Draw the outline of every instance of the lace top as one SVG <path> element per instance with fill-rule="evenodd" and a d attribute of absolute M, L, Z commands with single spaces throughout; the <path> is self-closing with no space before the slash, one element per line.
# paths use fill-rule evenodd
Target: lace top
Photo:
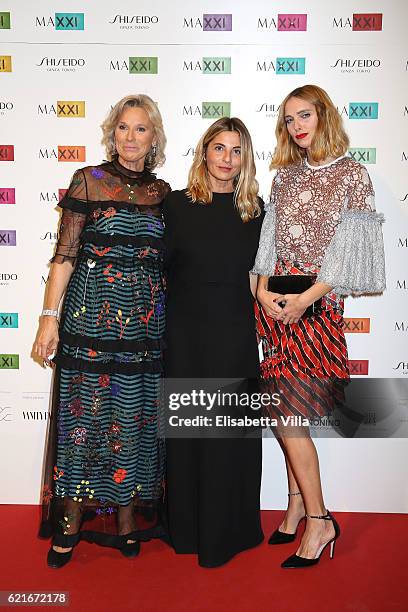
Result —
<path fill-rule="evenodd" d="M 383 215 L 375 212 L 374 190 L 366 168 L 349 157 L 343 156 L 328 164 L 318 167 L 310 166 L 306 160 L 301 164 L 279 169 L 272 183 L 271 200 L 266 209 L 256 261 L 252 273 L 268 276 L 274 274 L 277 259 L 292 263 L 310 274 L 312 267 L 318 274 L 318 280 L 334 288 L 337 294 L 382 292 L 385 287 L 385 271 L 383 241 L 381 227 Z"/>
<path fill-rule="evenodd" d="M 348 157 L 343 157 L 329 164 L 319 167 L 310 166 L 306 161 L 300 166 L 294 166 L 281 169 L 277 172 L 272 185 L 272 198 L 276 211 L 276 250 L 278 258 L 295 262 L 312 264 L 320 266 L 322 262 L 329 244 L 339 223 L 342 211 L 348 209 L 371 211 L 375 209 L 374 200 L 374 192 L 370 178 L 365 167 Z"/>
<path fill-rule="evenodd" d="M 127 169 L 115 159 L 97 166 L 89 166 L 76 171 L 65 195 L 59 205 L 63 210 L 59 231 L 59 236 L 54 256 L 51 261 L 57 263 L 62 263 L 68 260 L 74 265 L 79 251 L 86 237 L 86 232 L 90 230 L 94 222 L 102 215 L 108 221 L 120 208 L 126 208 L 131 211 L 139 210 L 153 216 L 161 216 L 161 209 L 159 205 L 169 191 L 169 185 L 148 171 L 136 172 Z"/>

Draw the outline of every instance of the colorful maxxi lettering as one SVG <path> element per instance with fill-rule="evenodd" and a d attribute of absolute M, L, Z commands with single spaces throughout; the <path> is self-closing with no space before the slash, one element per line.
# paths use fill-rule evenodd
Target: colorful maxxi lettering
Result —
<path fill-rule="evenodd" d="M 376 164 L 376 148 L 350 148 L 349 151 L 350 155 L 354 160 L 364 164 Z"/>
<path fill-rule="evenodd" d="M 288 58 L 278 57 L 276 60 L 276 74 L 305 74 L 305 58 Z"/>
<path fill-rule="evenodd" d="M 55 30 L 84 30 L 84 13 L 55 13 Z"/>
<path fill-rule="evenodd" d="M 18 313 L 0 313 L 0 328 L 18 328 Z"/>
<path fill-rule="evenodd" d="M 232 14 L 203 14 L 203 31 L 232 31 Z"/>
<path fill-rule="evenodd" d="M 0 246 L 16 246 L 16 230 L 1 230 L 0 228 Z"/>
<path fill-rule="evenodd" d="M 158 74 L 158 57 L 129 57 L 129 74 Z"/>
<path fill-rule="evenodd" d="M 0 145 L 0 162 L 3 161 L 13 161 L 14 159 L 14 145 Z"/>
<path fill-rule="evenodd" d="M 15 188 L 8 188 L 0 187 L 0 205 L 3 204 L 15 204 Z"/>
<path fill-rule="evenodd" d="M 69 162 L 86 161 L 86 150 L 85 146 L 62 146 L 58 145 L 58 162 Z"/>
<path fill-rule="evenodd" d="M 19 355 L 17 354 L 0 354 L 0 369 L 19 369 Z"/>
<path fill-rule="evenodd" d="M 368 13 L 366 14 L 353 14 L 353 23 L 352 27 L 353 31 L 382 31 L 382 13 Z"/>
<path fill-rule="evenodd" d="M 278 14 L 278 18 L 277 31 L 307 31 L 307 14 Z"/>
<path fill-rule="evenodd" d="M 353 102 L 349 104 L 349 119 L 378 119 L 378 103 L 374 102 Z"/>
<path fill-rule="evenodd" d="M 224 117 L 229 117 L 231 110 L 231 106 L 230 102 L 202 102 L 202 111 L 201 115 L 203 119 L 209 118 L 210 119 L 216 119 Z"/>

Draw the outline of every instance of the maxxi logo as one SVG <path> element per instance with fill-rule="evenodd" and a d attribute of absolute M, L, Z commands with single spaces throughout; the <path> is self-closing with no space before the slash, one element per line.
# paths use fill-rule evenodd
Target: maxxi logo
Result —
<path fill-rule="evenodd" d="M 279 75 L 301 75 L 305 74 L 305 58 L 288 58 L 278 57 L 275 62 L 271 60 L 260 62 L 262 61 L 257 61 L 256 71 L 268 72 L 272 71 Z"/>
<path fill-rule="evenodd" d="M 0 328 L 18 328 L 18 313 L 0 313 Z"/>
<path fill-rule="evenodd" d="M 14 145 L 0 145 L 0 162 L 3 161 L 14 161 Z"/>
<path fill-rule="evenodd" d="M 224 117 L 230 117 L 231 111 L 231 102 L 202 102 L 201 108 L 198 105 L 194 106 L 183 106 L 183 116 L 200 116 L 204 119 L 218 119 Z"/>
<path fill-rule="evenodd" d="M 348 17 L 333 17 L 333 28 L 348 28 L 354 31 L 382 31 L 382 13 L 369 13 L 363 14 L 357 13 L 359 14 L 353 14 L 352 18 Z"/>
<path fill-rule="evenodd" d="M 349 148 L 350 157 L 359 162 L 365 164 L 376 164 L 376 148 Z"/>
<path fill-rule="evenodd" d="M 110 60 L 110 71 L 120 71 L 125 70 L 132 74 L 158 74 L 158 57 L 129 57 L 129 61 L 123 60 Z"/>
<path fill-rule="evenodd" d="M 231 74 L 231 57 L 203 57 L 202 60 L 183 61 L 183 71 L 199 71 L 203 74 Z"/>
<path fill-rule="evenodd" d="M 45 104 L 41 105 L 40 103 L 38 106 L 38 115 L 54 115 L 60 118 L 81 118 L 85 117 L 85 101 L 66 101 L 57 101 L 57 103 L 49 105 Z"/>
<path fill-rule="evenodd" d="M 268 30 L 274 29 L 283 32 L 307 31 L 307 14 L 278 14 L 277 19 L 275 18 L 259 17 L 257 26 L 259 30 L 263 29 Z"/>
<path fill-rule="evenodd" d="M 86 161 L 86 146 L 58 146 L 58 149 L 52 148 L 39 148 L 39 159 L 55 159 L 59 162 L 82 162 Z"/>
<path fill-rule="evenodd" d="M 0 354 L 0 369 L 19 369 L 19 355 L 17 354 Z"/>
<path fill-rule="evenodd" d="M 84 30 L 84 13 L 55 13 L 55 17 L 49 16 L 36 17 L 35 23 L 36 27 L 52 27 L 56 30 L 64 30 L 68 31 L 73 30 Z"/>
<path fill-rule="evenodd" d="M 345 333 L 370 333 L 370 318 L 344 318 L 344 325 L 343 329 Z"/>
<path fill-rule="evenodd" d="M 12 72 L 12 60 L 11 56 L 4 55 L 0 55 L 0 73 L 3 72 Z"/>
<path fill-rule="evenodd" d="M 372 119 L 370 120 L 378 119 L 378 106 L 379 106 L 377 102 L 350 102 L 349 105 L 349 111 L 348 113 L 349 119 Z"/>
<path fill-rule="evenodd" d="M 349 360 L 348 362 L 350 373 L 351 376 L 356 375 L 368 375 L 369 364 L 369 360 Z"/>
<path fill-rule="evenodd" d="M 0 246 L 16 246 L 16 230 L 1 230 L 0 228 Z"/>
<path fill-rule="evenodd" d="M 194 29 L 199 28 L 206 32 L 211 31 L 232 31 L 232 14 L 204 14 L 202 18 L 196 17 L 192 17 L 188 18 L 184 17 L 183 24 L 183 28 L 189 28 Z"/>
<path fill-rule="evenodd" d="M 0 29 L 10 29 L 11 27 L 10 12 L 0 12 Z"/>
<path fill-rule="evenodd" d="M 0 187 L 0 205 L 3 204 L 15 204 L 15 188 L 10 188 Z"/>

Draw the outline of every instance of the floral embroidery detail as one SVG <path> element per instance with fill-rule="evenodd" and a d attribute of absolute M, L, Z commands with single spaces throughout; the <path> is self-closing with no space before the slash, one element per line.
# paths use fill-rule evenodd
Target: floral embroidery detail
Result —
<path fill-rule="evenodd" d="M 115 208 L 111 207 L 108 208 L 108 209 L 102 212 L 102 213 L 105 218 L 110 218 L 117 214 L 115 213 L 117 212 Z"/>
<path fill-rule="evenodd" d="M 90 349 L 89 348 L 88 355 L 91 359 L 92 358 L 96 357 L 98 353 L 97 352 L 97 351 Z"/>
<path fill-rule="evenodd" d="M 70 404 L 69 407 L 72 415 L 77 417 L 78 418 L 79 418 L 83 415 L 84 411 L 84 407 L 83 407 L 79 398 L 75 398 Z"/>
<path fill-rule="evenodd" d="M 109 433 L 117 435 L 121 432 L 120 431 L 121 427 L 120 427 L 119 423 L 115 422 L 113 422 L 110 427 L 109 432 Z"/>
<path fill-rule="evenodd" d="M 44 485 L 43 490 L 42 499 L 45 504 L 49 504 L 53 497 L 53 493 L 49 486 L 48 485 Z"/>
<path fill-rule="evenodd" d="M 127 317 L 124 324 L 123 323 L 123 317 L 122 312 L 119 308 L 118 311 L 118 315 L 117 315 L 115 320 L 120 324 L 120 331 L 119 338 L 122 339 L 124 333 L 127 326 L 131 319 L 131 317 Z"/>
<path fill-rule="evenodd" d="M 87 432 L 86 428 L 82 427 L 77 427 L 71 432 L 70 436 L 73 440 L 75 445 L 80 445 L 86 442 L 87 438 Z"/>
<path fill-rule="evenodd" d="M 63 470 L 59 470 L 57 466 L 54 466 L 53 473 L 54 471 L 53 479 L 56 480 L 60 479 L 64 474 L 64 472 Z"/>
<path fill-rule="evenodd" d="M 100 376 L 99 375 L 98 382 L 101 387 L 108 387 L 110 384 L 110 377 L 108 374 L 104 374 Z"/>
<path fill-rule="evenodd" d="M 102 257 L 108 253 L 109 252 L 110 252 L 112 247 L 106 247 L 102 249 L 98 249 L 94 246 L 93 245 L 92 249 L 94 253 L 100 257 Z"/>
<path fill-rule="evenodd" d="M 152 198 L 157 198 L 159 195 L 159 191 L 155 183 L 155 181 L 147 186 L 147 195 Z"/>
<path fill-rule="evenodd" d="M 125 479 L 127 474 L 127 470 L 125 469 L 117 469 L 113 476 L 113 479 L 116 483 L 121 484 Z"/>
<path fill-rule="evenodd" d="M 97 220 L 100 216 L 102 212 L 101 208 L 99 208 L 94 210 L 93 210 L 91 214 L 91 218 L 95 220 Z"/>
<path fill-rule="evenodd" d="M 99 179 L 103 178 L 104 174 L 104 172 L 98 168 L 93 168 L 91 172 L 92 176 L 93 176 L 97 179 Z"/>

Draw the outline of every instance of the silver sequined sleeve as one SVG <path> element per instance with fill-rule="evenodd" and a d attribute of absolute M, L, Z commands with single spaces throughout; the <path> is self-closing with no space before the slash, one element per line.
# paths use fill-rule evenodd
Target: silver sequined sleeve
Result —
<path fill-rule="evenodd" d="M 252 274 L 256 274 L 264 276 L 273 276 L 277 257 L 276 256 L 275 219 L 275 207 L 274 203 L 271 199 L 265 206 L 266 213 L 263 222 L 261 232 L 259 245 L 255 261 L 254 268 L 249 272 Z"/>
<path fill-rule="evenodd" d="M 381 225 L 384 221 L 384 215 L 371 210 L 360 210 L 353 208 L 345 211 L 325 254 L 317 280 L 333 287 L 336 294 L 343 295 L 373 293 L 381 293 L 385 288 L 385 268 L 383 239 Z"/>

